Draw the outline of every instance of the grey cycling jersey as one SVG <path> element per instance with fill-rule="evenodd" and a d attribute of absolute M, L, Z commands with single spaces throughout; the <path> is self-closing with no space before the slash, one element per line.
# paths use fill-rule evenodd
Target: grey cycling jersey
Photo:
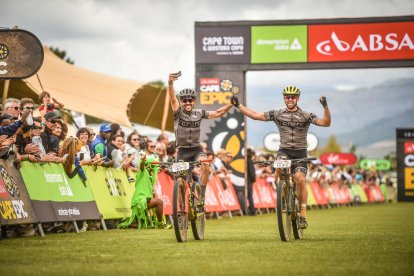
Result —
<path fill-rule="evenodd" d="M 176 144 L 179 149 L 181 147 L 186 148 L 199 146 L 200 142 L 200 128 L 202 119 L 208 118 L 208 111 L 201 109 L 194 109 L 190 112 L 186 112 L 180 107 L 174 113 L 174 125 L 176 140 Z"/>
<path fill-rule="evenodd" d="M 275 110 L 269 111 L 264 113 L 265 121 L 274 121 L 279 129 L 281 143 L 280 144 L 280 148 L 291 149 L 298 150 L 307 148 L 307 134 L 310 123 L 317 124 L 318 118 L 314 113 L 306 112 L 298 108 L 298 110 L 294 112 L 291 112 L 287 109 Z"/>

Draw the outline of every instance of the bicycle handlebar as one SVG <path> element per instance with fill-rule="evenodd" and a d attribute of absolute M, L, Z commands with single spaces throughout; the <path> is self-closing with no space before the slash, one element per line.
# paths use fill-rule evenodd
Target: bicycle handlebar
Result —
<path fill-rule="evenodd" d="M 288 160 L 292 161 L 292 165 L 297 163 L 304 162 L 308 163 L 314 160 L 318 160 L 317 159 L 316 157 L 306 157 L 308 158 L 294 159 L 285 159 L 283 160 Z M 273 165 L 274 161 L 269 161 L 265 160 L 267 161 L 253 161 L 253 164 L 259 164 L 269 166 Z"/>

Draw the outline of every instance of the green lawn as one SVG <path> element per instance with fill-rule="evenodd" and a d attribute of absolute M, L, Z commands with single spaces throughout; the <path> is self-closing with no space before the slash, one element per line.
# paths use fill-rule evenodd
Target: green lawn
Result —
<path fill-rule="evenodd" d="M 166 275 L 248 275 L 285 275 L 289 274 L 302 275 L 414 275 L 414 204 L 406 203 L 339 208 L 308 211 L 309 228 L 305 232 L 304 240 L 294 240 L 288 243 L 279 240 L 275 213 L 251 217 L 240 217 L 208 220 L 206 227 L 206 239 L 202 241 L 194 241 L 191 231 L 189 240 L 185 243 L 177 243 L 172 229 L 166 230 L 151 229 L 147 230 L 130 229 L 126 230 L 95 231 L 80 233 L 52 234 L 45 237 L 15 238 L 0 241 L 0 275 L 47 275 L 51 274 L 70 275 L 153 275 L 157 274 Z"/>

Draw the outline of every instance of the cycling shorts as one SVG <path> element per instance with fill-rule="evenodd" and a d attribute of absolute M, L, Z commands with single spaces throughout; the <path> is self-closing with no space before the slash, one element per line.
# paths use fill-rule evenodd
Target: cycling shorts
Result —
<path fill-rule="evenodd" d="M 306 158 L 307 156 L 307 151 L 306 149 L 300 150 L 293 150 L 280 148 L 277 154 L 277 156 L 285 156 L 289 159 L 299 159 Z M 306 175 L 307 171 L 307 164 L 304 162 L 299 162 L 292 166 L 291 171 L 295 174 L 298 170 Z"/>
<path fill-rule="evenodd" d="M 178 148 L 177 152 L 177 156 L 176 160 L 179 161 L 184 161 L 189 162 L 198 160 L 201 157 L 207 157 L 201 146 L 195 146 L 197 147 L 181 148 L 183 147 Z"/>

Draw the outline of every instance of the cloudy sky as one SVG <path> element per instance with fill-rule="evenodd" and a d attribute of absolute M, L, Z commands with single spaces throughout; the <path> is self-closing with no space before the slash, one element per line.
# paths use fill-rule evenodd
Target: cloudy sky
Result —
<path fill-rule="evenodd" d="M 182 86 L 194 86 L 194 21 L 260 20 L 327 18 L 381 16 L 390 16 L 414 14 L 414 1 L 404 0 L 343 0 L 339 1 L 323 0 L 319 1 L 285 0 L 226 0 L 138 0 L 100 0 L 1 0 L 0 27 L 12 27 L 16 25 L 37 35 L 44 45 L 53 46 L 65 49 L 76 65 L 95 71 L 124 78 L 141 81 L 165 80 L 169 72 L 180 69 L 183 73 Z"/>
<path fill-rule="evenodd" d="M 98 72 L 123 78 L 140 81 L 166 80 L 169 72 L 180 70 L 184 73 L 176 88 L 194 87 L 194 21 L 267 20 L 328 18 L 414 15 L 414 0 L 343 0 L 339 1 L 325 0 L 268 0 L 264 1 L 238 0 L 116 0 L 40 0 L 1 0 L 0 19 L 0 27 L 9 27 L 18 26 L 35 34 L 44 45 L 58 47 L 67 51 L 69 57 L 75 61 L 75 65 Z M 326 71 L 316 76 L 324 79 L 315 82 L 315 74 L 304 71 L 270 72 L 248 72 L 247 77 L 248 94 L 257 89 L 281 90 L 285 84 L 294 83 L 303 88 L 318 86 L 320 91 L 331 89 L 345 91 L 359 87 L 369 87 L 389 79 L 413 77 L 414 69 L 377 69 L 375 70 L 347 70 L 345 74 L 341 71 Z M 251 106 L 255 108 L 270 109 L 265 101 Z"/>

